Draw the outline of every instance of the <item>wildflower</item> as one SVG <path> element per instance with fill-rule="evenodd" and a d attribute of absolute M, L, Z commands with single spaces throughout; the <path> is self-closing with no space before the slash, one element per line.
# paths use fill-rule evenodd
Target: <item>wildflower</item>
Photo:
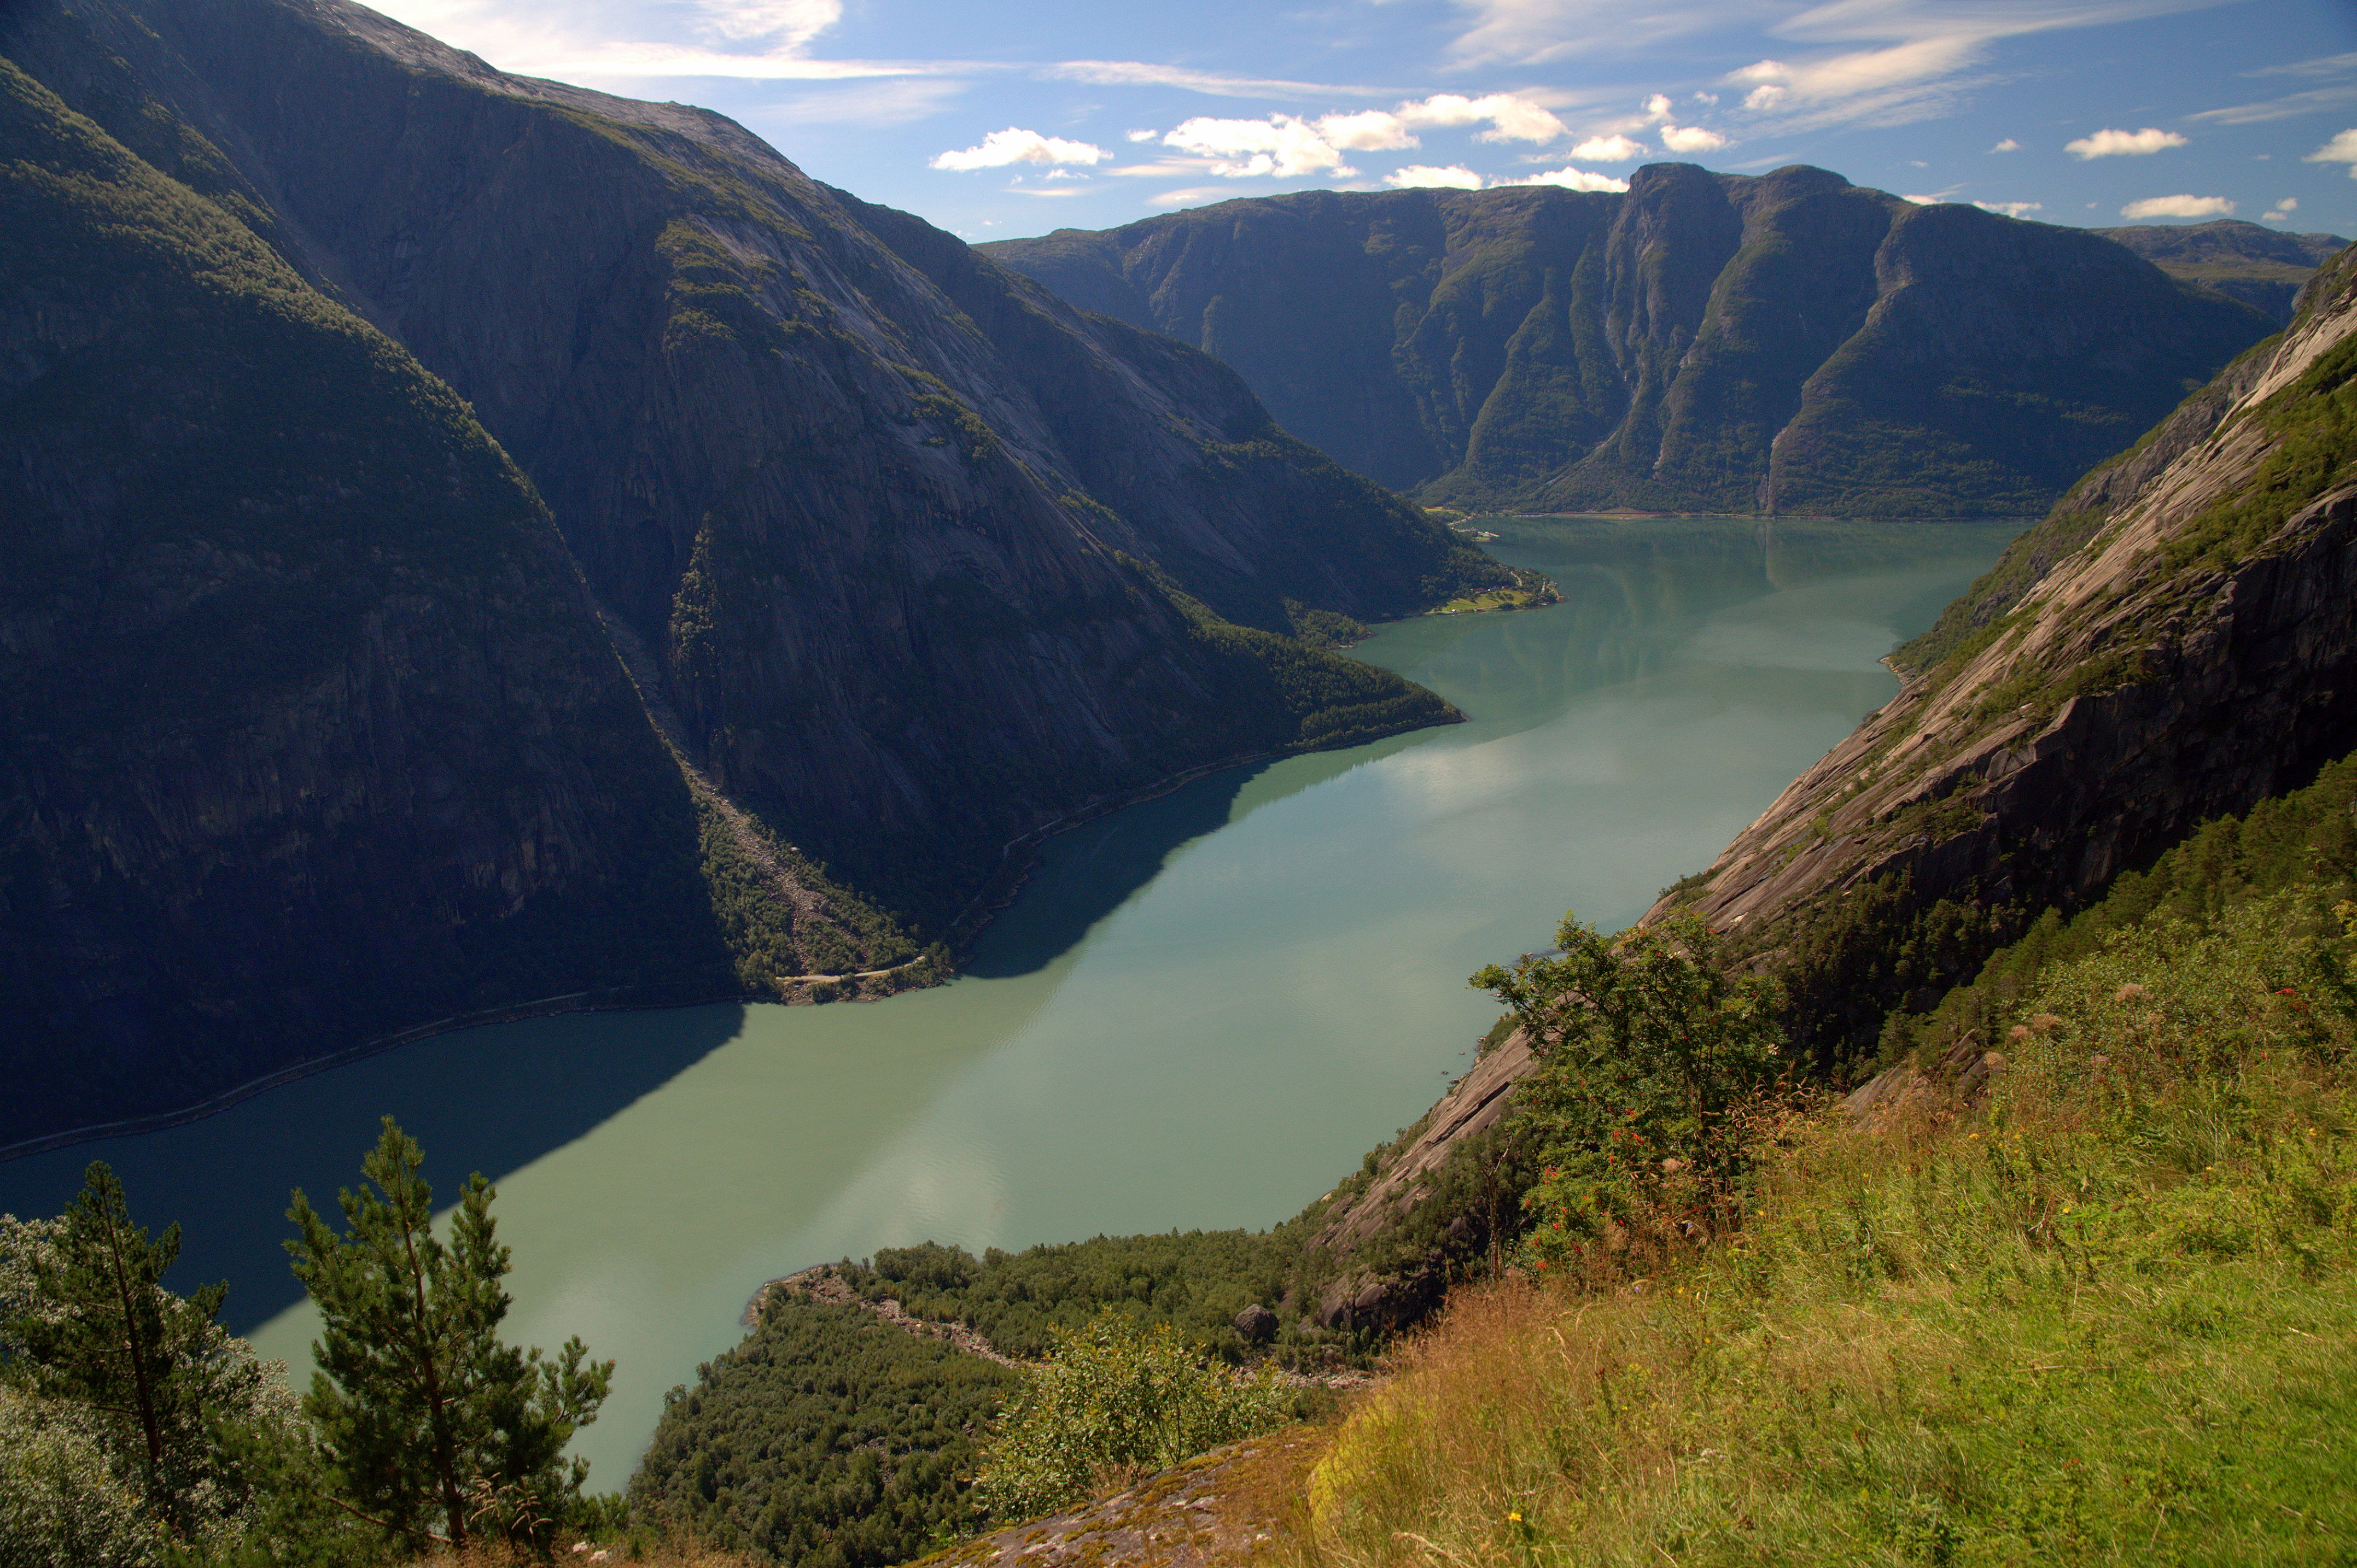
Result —
<path fill-rule="evenodd" d="M 1507 1516 L 1509 1522 L 1519 1523 L 1523 1522 L 1523 1515 L 1517 1510 L 1511 1510 Z"/>

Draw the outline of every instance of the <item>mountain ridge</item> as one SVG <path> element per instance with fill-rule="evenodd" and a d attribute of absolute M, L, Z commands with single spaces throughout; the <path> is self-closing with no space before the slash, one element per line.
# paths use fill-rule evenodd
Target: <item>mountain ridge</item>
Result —
<path fill-rule="evenodd" d="M 1240 199 L 1094 232 L 1073 231 L 979 247 L 1084 306 L 1196 343 L 1234 364 L 1283 423 L 1351 467 L 1433 501 L 1494 510 L 1783 511 L 1886 516 L 2033 515 L 2267 329 L 2258 310 L 2175 279 L 2104 237 L 1953 205 L 1918 205 L 1802 165 L 1750 177 L 1663 163 L 1637 169 L 1626 195 L 1531 187 L 1480 191 L 1319 192 Z"/>
<path fill-rule="evenodd" d="M 1234 375 L 1198 352 L 1083 316 L 917 220 L 834 194 L 721 116 L 516 79 L 341 0 L 31 0 L 0 14 L 0 54 L 26 71 L 7 149 L 20 244 L 47 245 L 69 220 L 38 167 L 59 134 L 108 147 L 176 224 L 226 237 L 275 292 L 347 336 L 445 418 L 389 487 L 493 453 L 533 545 L 531 591 L 565 606 L 553 646 L 597 692 L 614 816 L 579 851 L 600 866 L 637 833 L 660 839 L 625 898 L 592 876 L 571 924 L 543 925 L 533 848 L 415 863 L 434 917 L 403 923 L 385 866 L 324 866 L 302 802 L 345 793 L 361 761 L 346 756 L 291 801 L 250 779 L 223 809 L 280 844 L 212 843 L 162 789 L 126 806 L 144 838 L 67 843 L 53 821 L 96 798 L 88 784 L 16 782 L 0 799 L 0 852 L 37 856 L 5 897 L 24 940 L 0 1003 L 26 1066 L 78 1060 L 77 1090 L 19 1101 L 0 1141 L 194 1102 L 237 1082 L 415 1026 L 543 998 L 870 994 L 941 970 L 941 943 L 1052 824 L 1202 766 L 1360 740 L 1457 716 L 1431 693 L 1310 645 L 1509 575 L 1426 517 L 1285 435 Z M 112 550 L 105 492 L 146 459 L 103 390 L 226 369 L 245 350 L 242 327 L 165 365 L 132 324 L 202 265 L 178 261 L 76 326 L 56 306 L 137 231 L 122 228 L 23 257 L 0 293 L 0 346 L 27 368 L 0 438 L 86 449 L 91 485 L 48 498 L 65 573 Z M 472 661 L 477 686 L 452 690 L 433 746 L 384 752 L 391 793 L 355 800 L 367 832 L 393 832 L 413 789 L 457 803 L 479 790 L 530 813 L 582 807 L 541 798 L 583 738 L 559 721 L 481 725 L 532 662 L 485 623 L 414 655 L 427 684 Z M 185 497 L 173 548 L 216 553 L 276 485 L 314 499 L 285 546 L 326 548 L 365 514 L 294 449 L 255 447 L 256 462 Z M 244 962 L 173 924 L 197 906 L 67 895 L 113 861 L 135 881 L 192 852 L 217 889 L 246 878 L 254 908 L 215 929 L 267 932 L 275 978 L 258 994 Z M 220 671 L 221 713 L 277 727 L 268 647 L 224 661 L 234 621 L 188 630 L 178 668 Z M 76 671 L 20 658 L 12 748 L 43 756 L 27 709 L 64 711 Z M 313 415 L 253 398 L 223 415 L 231 446 Z M 463 552 L 425 603 L 463 603 L 485 580 Z M 131 610 L 178 591 L 153 572 L 118 590 Z M 449 945 L 464 984 L 421 979 L 433 943 Z M 618 956 L 580 933 L 662 932 Z M 207 767 L 240 743 L 209 730 L 190 756 Z M 59 395 L 72 375 L 100 378 L 87 408 Z M 340 925 L 296 914 L 336 888 Z M 500 759 L 518 736 L 543 749 L 520 771 Z M 90 713 L 91 745 L 128 744 Z M 15 588 L 44 591 L 20 553 Z M 962 306 L 902 253 L 956 284 Z"/>
<path fill-rule="evenodd" d="M 2210 821 L 2300 786 L 2357 743 L 2345 694 L 2357 681 L 2357 247 L 2341 252 L 2305 288 L 2293 328 L 2252 348 L 2127 450 L 2097 467 L 1923 636 L 1899 651 L 1901 691 L 1783 792 L 1709 867 L 1665 890 L 1643 921 L 1694 913 L 1720 932 L 1728 961 L 1786 985 L 1784 1016 L 1802 1069 L 1835 1084 L 1866 1078 L 1912 1041 L 1885 1037 L 1897 1015 L 1923 1012 L 2052 908 L 2067 914 Z M 1506 1118 L 1514 1085 L 1537 1067 L 1527 1038 L 1502 1019 L 1469 1073 L 1368 1167 L 1374 1180 L 1323 1210 L 1312 1254 L 1318 1320 L 1342 1328 L 1387 1330 L 1426 1312 L 1490 1234 L 1499 1172 L 1516 1157 Z"/>

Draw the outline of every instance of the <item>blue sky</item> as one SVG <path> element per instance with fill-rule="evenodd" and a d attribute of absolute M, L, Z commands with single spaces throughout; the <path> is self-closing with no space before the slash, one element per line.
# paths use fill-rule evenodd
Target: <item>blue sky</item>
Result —
<path fill-rule="evenodd" d="M 1294 7 L 1216 0 L 1173 6 L 986 0 L 379 0 L 379 8 L 501 67 L 636 97 L 700 103 L 736 117 L 814 176 L 977 240 L 1116 225 L 1172 209 L 1284 190 L 1547 180 L 1578 188 L 1616 188 L 1637 166 L 1674 158 L 1739 174 L 1807 162 L 1909 197 L 1982 203 L 2041 221 L 2097 226 L 2238 217 L 2281 229 L 2357 236 L 2357 0 L 1317 0 Z"/>

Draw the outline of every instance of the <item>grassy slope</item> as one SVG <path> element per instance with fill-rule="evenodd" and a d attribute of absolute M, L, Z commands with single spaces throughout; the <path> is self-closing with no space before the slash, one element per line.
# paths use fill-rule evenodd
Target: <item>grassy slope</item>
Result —
<path fill-rule="evenodd" d="M 1740 1241 L 1617 1288 L 1566 1293 L 1501 1285 L 1470 1294 L 1407 1354 L 1400 1380 L 1352 1417 L 1311 1485 L 1316 1527 L 1300 1555 L 1315 1563 L 1465 1562 L 2321 1562 L 2357 1552 L 2357 1443 L 2348 1412 L 2357 1393 L 2357 1144 L 2349 1020 L 2280 990 L 2305 983 L 2286 934 L 2311 921 L 2289 892 L 2248 904 L 2205 930 L 2154 923 L 2050 972 L 2017 1010 L 2023 1032 L 1982 1114 L 1931 1109 L 1866 1133 L 1825 1112 L 1776 1128 Z"/>

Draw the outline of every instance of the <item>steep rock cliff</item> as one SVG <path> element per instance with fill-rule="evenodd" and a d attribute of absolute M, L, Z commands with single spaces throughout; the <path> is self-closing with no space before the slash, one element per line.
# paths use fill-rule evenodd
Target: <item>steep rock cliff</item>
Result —
<path fill-rule="evenodd" d="M 2268 328 L 2258 311 L 2178 282 L 2102 237 L 1951 205 L 1919 206 L 1802 166 L 1752 178 L 1662 164 L 1637 170 L 1625 195 L 1529 188 L 1477 192 L 1311 193 L 1227 202 L 1095 233 L 1073 231 L 982 248 L 1080 305 L 1196 343 L 1236 367 L 1285 425 L 1360 471 L 1435 499 L 1485 507 L 1690 509 L 1878 515 L 1998 515 L 2040 511 L 2092 463 L 2123 445 Z"/>
<path fill-rule="evenodd" d="M 2123 870 L 2147 864 L 2204 821 L 2306 783 L 2322 763 L 2357 748 L 2357 253 L 2344 251 L 2309 284 L 2292 329 L 2249 350 L 2131 448 L 2089 475 L 1923 638 L 1901 650 L 1902 692 L 1792 785 L 1711 867 L 1666 896 L 1647 918 L 1690 908 L 1727 935 L 1731 954 L 1794 985 L 1790 1018 L 1799 1043 L 1835 1078 L 1869 1058 L 1889 1008 L 1923 1008 L 2047 908 L 2082 905 Z M 1532 1058 L 1520 1033 L 1509 1034 L 1399 1144 L 1378 1152 L 1372 1182 L 1328 1212 L 1311 1272 L 1324 1279 L 1319 1316 L 1332 1325 L 1385 1327 L 1420 1312 L 1485 1240 L 1481 1165 L 1505 1152 L 1485 1144 Z"/>
<path fill-rule="evenodd" d="M 22 1083 L 0 1138 L 183 1106 L 245 1079 L 458 1014 L 572 993 L 683 1000 L 898 984 L 905 963 L 1021 864 L 1003 847 L 1170 775 L 1234 758 L 1344 743 L 1454 716 L 1432 693 L 1301 642 L 1507 575 L 1419 512 L 1284 435 L 1234 375 L 1199 352 L 1081 314 L 920 222 L 828 191 L 720 116 L 509 78 L 361 7 L 321 0 L 32 0 L 0 10 L 0 56 L 13 62 L 0 331 L 6 381 L 7 595 L 6 1033 Z"/>
<path fill-rule="evenodd" d="M 132 89 L 206 138 L 267 209 L 287 258 L 397 338 L 459 392 L 540 487 L 598 598 L 652 650 L 692 752 L 717 788 L 793 844 L 935 929 L 966 900 L 1006 842 L 1082 803 L 1218 757 L 1340 738 L 1353 725 L 1303 730 L 1308 714 L 1337 704 L 1266 665 L 1305 668 L 1303 656 L 1205 628 L 1168 589 L 1282 634 L 1316 610 L 1356 618 L 1400 613 L 1496 568 L 1410 510 L 1277 434 L 1250 393 L 1200 357 L 1087 318 L 914 220 L 845 202 L 723 117 L 509 77 L 361 7 L 328 0 L 127 0 L 64 11 L 34 5 L 5 37 L 59 81 L 91 55 L 128 61 Z M 1447 715 L 1437 702 L 1361 666 L 1309 660 L 1371 732 Z M 899 252 L 919 253 L 992 315 L 985 326 Z"/>
<path fill-rule="evenodd" d="M 1960 602 L 1968 610 L 1901 654 L 1927 663 L 1894 700 L 1801 779 L 1681 897 L 1721 928 L 1755 929 L 1758 961 L 1767 962 L 1869 890 L 1891 903 L 1886 924 L 1942 901 L 2027 911 L 2078 903 L 2124 868 L 2144 863 L 2200 822 L 2303 782 L 2324 761 L 2357 746 L 2357 264 L 2345 253 L 2312 283 L 2293 328 L 2254 350 L 2119 460 L 2093 475 L 2011 557 Z M 2056 558 L 2041 576 L 2023 565 L 2043 536 Z M 1881 1006 L 1924 999 L 1889 993 Z"/>
<path fill-rule="evenodd" d="M 138 159 L 5 61 L 0 61 L 0 1144 L 63 1125 L 160 1111 L 395 1026 L 555 993 L 655 983 L 709 992 L 728 983 L 728 960 L 698 875 L 698 823 L 681 778 L 649 730 L 542 504 L 457 399 L 395 344 L 312 290 L 243 226 Z"/>

